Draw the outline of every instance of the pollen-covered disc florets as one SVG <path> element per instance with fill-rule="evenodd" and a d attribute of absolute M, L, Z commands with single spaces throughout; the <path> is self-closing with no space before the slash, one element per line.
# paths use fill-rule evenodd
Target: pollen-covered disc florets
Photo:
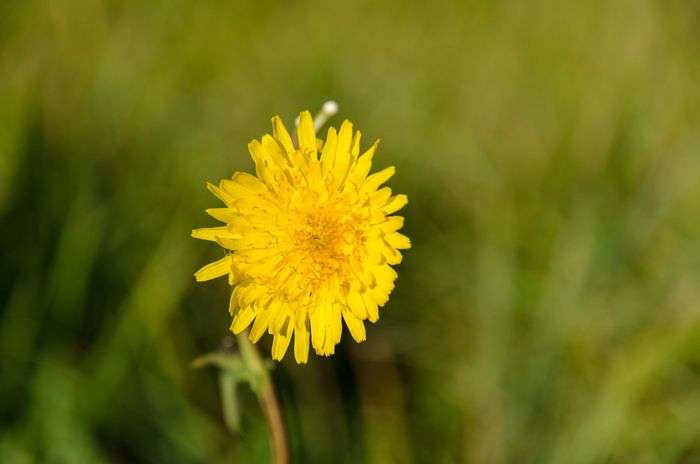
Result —
<path fill-rule="evenodd" d="M 402 262 L 400 250 L 411 247 L 409 239 L 397 231 L 403 226 L 403 217 L 391 216 L 408 202 L 405 195 L 392 195 L 391 189 L 382 186 L 394 173 L 393 166 L 369 175 L 377 142 L 360 156 L 360 134 L 349 121 L 343 122 L 339 131 L 330 127 L 325 142 L 316 139 L 313 121 L 308 111 L 300 114 L 295 144 L 278 116 L 272 119 L 273 134 L 251 142 L 248 147 L 256 167 L 256 176 L 239 172 L 215 185 L 208 184 L 209 190 L 223 202 L 225 207 L 206 210 L 210 215 L 223 222 L 225 226 L 193 230 L 192 237 L 218 242 L 227 251 L 225 257 L 200 269 L 195 275 L 198 282 L 226 275 L 233 288 L 229 306 L 233 319 L 231 330 L 238 334 L 252 324 L 249 337 L 255 343 L 266 331 L 273 335 L 272 357 L 282 359 L 293 337 L 296 362 L 307 362 L 310 341 L 317 354 L 331 355 L 341 337 L 343 320 L 354 340 L 360 342 L 365 339 L 364 320 L 378 321 L 378 308 L 386 303 L 397 275 L 391 266 Z"/>

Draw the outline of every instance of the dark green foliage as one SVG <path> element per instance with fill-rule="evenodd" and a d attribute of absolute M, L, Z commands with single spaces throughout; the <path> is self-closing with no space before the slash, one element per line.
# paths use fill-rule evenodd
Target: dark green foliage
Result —
<path fill-rule="evenodd" d="M 399 270 L 398 288 L 364 344 L 357 346 L 345 335 L 337 356 L 297 367 L 289 354 L 273 373 L 285 411 L 294 462 L 653 463 L 700 462 L 700 13 L 695 2 L 614 0 L 609 2 L 456 2 L 316 3 L 65 0 L 0 1 L 0 463 L 120 463 L 267 462 L 269 455 L 266 426 L 253 393 L 240 386 L 241 435 L 230 435 L 222 419 L 217 372 L 189 368 L 194 357 L 218 348 L 229 327 L 227 283 L 195 284 L 192 273 L 221 252 L 189 237 L 190 229 L 215 224 L 203 211 L 216 203 L 203 184 L 252 167 L 245 144 L 269 130 L 269 117 L 279 113 L 289 124 L 300 109 L 316 110 L 325 99 L 334 99 L 363 132 L 365 145 L 381 137 L 376 166 L 396 165 L 393 190 L 408 194 L 406 233 L 414 242 Z"/>

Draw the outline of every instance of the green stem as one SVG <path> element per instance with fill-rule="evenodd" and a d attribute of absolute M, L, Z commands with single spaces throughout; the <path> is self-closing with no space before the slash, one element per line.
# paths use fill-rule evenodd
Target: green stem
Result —
<path fill-rule="evenodd" d="M 275 464 L 287 464 L 289 459 L 288 452 L 285 429 L 280 407 L 274 390 L 274 386 L 271 380 L 269 372 L 257 350 L 250 341 L 246 332 L 236 336 L 244 364 L 249 368 L 260 383 L 255 390 L 270 431 L 271 445 Z"/>

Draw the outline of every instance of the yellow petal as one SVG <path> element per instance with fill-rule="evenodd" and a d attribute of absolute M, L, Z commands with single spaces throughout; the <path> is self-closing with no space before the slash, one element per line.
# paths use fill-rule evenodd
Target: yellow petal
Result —
<path fill-rule="evenodd" d="M 297 128 L 297 138 L 298 136 L 299 147 L 302 151 L 312 153 L 314 158 L 316 155 L 316 139 L 313 121 L 311 114 L 307 111 L 303 111 L 299 117 L 299 124 Z"/>
<path fill-rule="evenodd" d="M 266 310 L 257 314 L 249 335 L 249 339 L 254 343 L 257 343 L 268 327 L 270 318 L 271 311 Z"/>
<path fill-rule="evenodd" d="M 397 279 L 398 275 L 392 267 L 388 265 L 382 265 L 374 268 L 373 272 L 378 283 L 378 285 L 383 286 L 389 287 L 393 286 L 393 282 Z"/>
<path fill-rule="evenodd" d="M 342 152 L 350 154 L 353 138 L 353 125 L 349 120 L 344 120 L 340 128 L 338 135 L 337 152 Z"/>
<path fill-rule="evenodd" d="M 278 140 L 266 133 L 262 138 L 261 142 L 264 150 L 268 156 L 268 160 L 273 163 L 268 165 L 268 169 L 283 168 L 287 166 L 288 155 L 286 150 Z"/>
<path fill-rule="evenodd" d="M 343 311 L 342 315 L 345 322 L 349 330 L 351 335 L 355 341 L 359 343 L 365 341 L 366 335 L 365 328 L 363 322 L 349 311 Z"/>
<path fill-rule="evenodd" d="M 269 187 L 274 190 L 275 185 L 274 174 L 271 168 L 273 161 L 272 157 L 258 140 L 253 140 L 248 145 L 249 152 L 255 164 L 256 173 L 257 177 L 263 181 Z"/>
<path fill-rule="evenodd" d="M 347 299 L 348 305 L 351 311 L 359 318 L 363 320 L 367 318 L 367 311 L 364 303 L 360 295 L 356 292 L 349 292 Z"/>
<path fill-rule="evenodd" d="M 273 134 L 274 138 L 278 140 L 287 153 L 294 151 L 294 147 L 290 135 L 279 116 L 272 117 L 272 122 Z"/>
<path fill-rule="evenodd" d="M 268 190 L 264 183 L 258 178 L 248 173 L 244 172 L 237 172 L 232 176 L 232 181 L 240 185 L 245 189 L 258 194 L 266 193 Z"/>
<path fill-rule="evenodd" d="M 341 313 L 342 307 L 338 304 L 334 304 L 332 312 L 330 319 L 329 333 L 326 339 L 326 345 L 331 347 L 330 353 L 331 355 L 334 351 L 333 347 L 340 342 L 342 334 L 342 318 Z"/>
<path fill-rule="evenodd" d="M 353 138 L 353 124 L 346 120 L 342 123 L 338 137 L 334 163 L 332 170 L 332 174 L 335 186 L 341 185 L 344 181 L 348 172 L 351 162 L 351 146 Z"/>
<path fill-rule="evenodd" d="M 411 243 L 409 238 L 402 234 L 397 232 L 395 232 L 390 234 L 386 235 L 385 239 L 390 245 L 396 249 L 406 249 L 411 248 Z"/>
<path fill-rule="evenodd" d="M 229 231 L 226 226 L 219 226 L 221 227 L 204 228 L 196 229 L 192 230 L 191 235 L 194 238 L 200 239 L 204 240 L 215 241 L 219 238 L 223 238 L 230 239 L 236 238 L 238 234 Z"/>
<path fill-rule="evenodd" d="M 273 334 L 273 327 L 274 321 L 279 314 L 283 305 L 281 301 L 277 299 L 273 299 L 269 304 L 267 309 L 262 313 L 263 319 L 261 322 L 261 326 L 256 328 L 255 325 L 251 331 L 251 338 L 254 334 L 258 340 L 262 333 L 258 334 L 258 330 L 261 330 L 263 332 L 267 329 L 268 333 Z M 256 320 L 257 323 L 257 317 Z"/>
<path fill-rule="evenodd" d="M 238 287 L 234 287 L 234 288 L 230 295 L 229 304 L 229 314 L 233 315 L 235 310 L 239 308 L 239 302 Z"/>
<path fill-rule="evenodd" d="M 231 250 L 235 250 L 241 247 L 240 246 L 241 241 L 239 237 L 239 239 L 225 238 L 221 237 L 217 237 L 215 241 L 221 246 L 226 249 Z"/>
<path fill-rule="evenodd" d="M 297 363 L 301 364 L 305 364 L 308 359 L 309 345 L 309 333 L 305 328 L 301 330 L 297 328 L 294 334 L 295 341 L 294 346 L 295 359 Z"/>
<path fill-rule="evenodd" d="M 228 275 L 228 285 L 233 286 L 239 282 L 241 277 L 240 269 L 236 269 L 235 264 L 232 264 L 231 270 Z"/>
<path fill-rule="evenodd" d="M 325 342 L 326 334 L 326 329 L 324 321 L 322 316 L 319 311 L 320 309 L 319 307 L 311 316 L 310 314 L 311 338 L 312 344 L 317 353 L 321 354 L 322 348 Z"/>
<path fill-rule="evenodd" d="M 226 223 L 230 222 L 236 215 L 235 210 L 228 208 L 211 208 L 206 210 L 207 214 L 220 221 Z"/>
<path fill-rule="evenodd" d="M 389 201 L 382 209 L 383 212 L 388 215 L 393 213 L 399 210 L 405 206 L 408 202 L 407 196 L 403 194 L 399 194 L 390 199 Z"/>
<path fill-rule="evenodd" d="M 221 259 L 206 265 L 200 269 L 194 274 L 197 281 L 206 281 L 223 276 L 229 273 L 231 269 L 232 257 L 233 256 L 229 255 Z"/>
<path fill-rule="evenodd" d="M 241 285 L 237 286 L 235 290 L 238 296 L 240 305 L 241 307 L 245 307 L 252 306 L 256 302 L 257 298 L 262 297 L 267 291 L 266 287 L 254 283 L 250 283 L 246 285 Z"/>
<path fill-rule="evenodd" d="M 323 175 L 326 176 L 332 169 L 334 165 L 335 161 L 335 156 L 337 144 L 337 135 L 336 131 L 334 127 L 330 127 L 327 133 L 326 142 L 323 146 L 320 159 L 321 159 L 321 166 Z"/>
<path fill-rule="evenodd" d="M 367 177 L 365 181 L 362 185 L 361 192 L 365 193 L 370 194 L 377 190 L 380 186 L 395 174 L 395 167 L 391 166 L 382 170 Z"/>
<path fill-rule="evenodd" d="M 377 226 L 385 233 L 391 233 L 401 229 L 404 224 L 404 218 L 400 216 L 393 216 L 386 218 L 386 220 Z"/>
<path fill-rule="evenodd" d="M 353 159 L 353 160 L 356 159 L 359 153 L 360 147 L 361 133 L 359 130 L 355 132 L 351 146 L 350 152 Z"/>
<path fill-rule="evenodd" d="M 392 190 L 388 187 L 384 187 L 374 192 L 376 193 L 371 194 L 370 198 L 370 202 L 371 206 L 380 208 L 385 206 L 389 200 L 391 196 Z"/>
<path fill-rule="evenodd" d="M 279 313 L 274 321 L 269 325 L 272 329 L 273 333 L 285 333 L 288 329 L 288 327 L 292 325 L 289 314 L 285 311 Z"/>
<path fill-rule="evenodd" d="M 369 292 L 362 294 L 362 297 L 368 312 L 368 319 L 371 322 L 376 322 L 379 318 L 378 309 L 378 305 Z"/>
<path fill-rule="evenodd" d="M 371 169 L 372 161 L 375 152 L 379 142 L 377 141 L 364 153 L 360 156 L 351 170 L 348 180 L 357 186 L 361 185 L 367 176 Z"/>
<path fill-rule="evenodd" d="M 304 173 L 308 171 L 308 165 L 309 161 L 308 159 L 301 150 L 296 150 L 289 155 L 291 165 L 299 170 L 299 172 Z"/>
<path fill-rule="evenodd" d="M 381 286 L 377 286 L 369 290 L 369 292 L 373 299 L 377 304 L 380 307 L 384 306 L 388 300 L 389 296 L 390 290 L 385 289 L 385 287 Z"/>
<path fill-rule="evenodd" d="M 207 186 L 208 190 L 228 206 L 232 206 L 234 199 L 232 196 L 218 187 L 208 182 L 207 181 Z"/>
<path fill-rule="evenodd" d="M 224 179 L 219 183 L 219 188 L 231 197 L 233 202 L 240 199 L 254 197 L 254 193 L 246 189 L 239 184 L 233 181 L 234 180 Z"/>
<path fill-rule="evenodd" d="M 383 243 L 383 249 L 382 253 L 385 258 L 387 263 L 392 265 L 396 265 L 402 263 L 402 257 L 401 253 L 387 242 L 383 239 L 379 241 Z"/>
<path fill-rule="evenodd" d="M 239 334 L 248 327 L 253 320 L 255 316 L 255 312 L 252 306 L 247 306 L 239 311 L 234 318 L 230 327 L 230 330 L 235 334 Z"/>
<path fill-rule="evenodd" d="M 292 335 L 293 327 L 290 323 L 287 328 L 285 333 L 276 333 L 274 336 L 272 348 L 272 356 L 274 360 L 281 360 L 286 352 Z"/>

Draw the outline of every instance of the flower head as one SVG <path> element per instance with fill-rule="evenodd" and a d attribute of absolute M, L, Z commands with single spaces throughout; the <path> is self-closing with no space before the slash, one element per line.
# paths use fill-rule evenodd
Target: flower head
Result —
<path fill-rule="evenodd" d="M 295 142 L 278 116 L 272 119 L 272 133 L 250 143 L 248 147 L 256 168 L 256 175 L 239 172 L 215 185 L 208 184 L 209 190 L 224 203 L 225 207 L 210 209 L 206 212 L 226 225 L 193 230 L 192 237 L 216 242 L 227 251 L 223 258 L 200 269 L 194 276 L 199 282 L 227 275 L 232 287 L 229 309 L 233 317 L 231 331 L 239 334 L 252 323 L 249 338 L 256 343 L 266 331 L 273 336 L 272 357 L 277 360 L 282 359 L 293 337 L 295 358 L 299 364 L 307 361 L 310 341 L 317 354 L 330 356 L 340 340 L 344 321 L 352 337 L 359 343 L 365 339 L 365 320 L 376 322 L 379 316 L 378 309 L 387 302 L 397 276 L 392 266 L 401 262 L 401 249 L 411 248 L 409 239 L 397 231 L 403 226 L 403 217 L 391 215 L 408 203 L 405 195 L 392 195 L 391 188 L 381 186 L 394 174 L 394 166 L 369 175 L 377 143 L 360 155 L 360 134 L 349 121 L 344 121 L 339 131 L 329 128 L 325 142 L 317 139 L 310 112 L 300 114 Z"/>

